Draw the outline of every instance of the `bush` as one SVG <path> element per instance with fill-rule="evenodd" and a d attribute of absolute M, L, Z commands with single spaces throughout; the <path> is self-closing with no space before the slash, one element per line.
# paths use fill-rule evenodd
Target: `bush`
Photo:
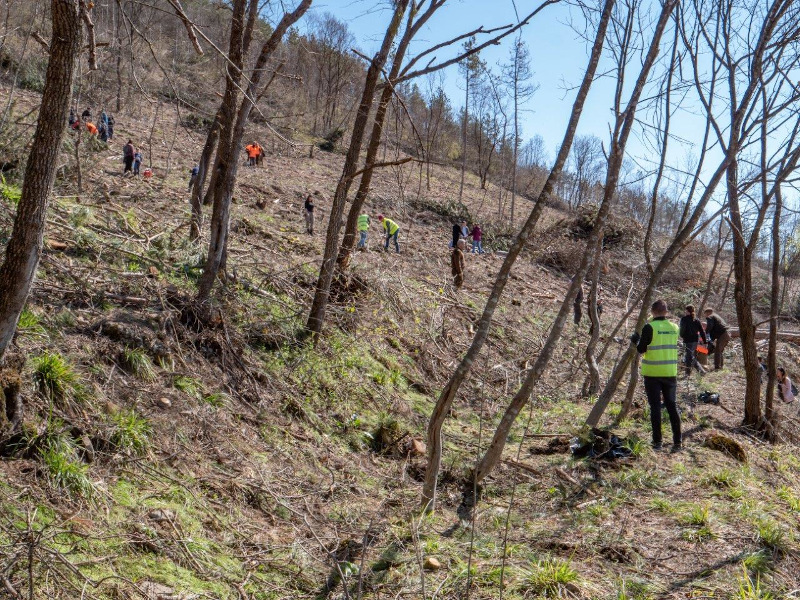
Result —
<path fill-rule="evenodd" d="M 344 129 L 340 128 L 336 128 L 324 136 L 324 141 L 319 144 L 319 148 L 324 151 L 331 152 L 335 151 L 339 142 L 344 135 Z"/>
<path fill-rule="evenodd" d="M 94 493 L 94 487 L 87 475 L 88 466 L 80 462 L 74 445 L 71 440 L 63 436 L 55 436 L 47 440 L 40 454 L 43 463 L 47 470 L 47 475 L 52 485 L 64 490 L 70 495 L 77 495 L 89 499 Z"/>

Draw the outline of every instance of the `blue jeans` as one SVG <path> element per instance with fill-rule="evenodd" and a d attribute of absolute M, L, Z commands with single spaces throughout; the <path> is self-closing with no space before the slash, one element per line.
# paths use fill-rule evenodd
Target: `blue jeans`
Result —
<path fill-rule="evenodd" d="M 398 240 L 399 230 L 392 234 L 387 234 L 384 247 L 386 251 L 388 251 L 389 245 L 390 240 L 393 240 L 396 252 L 399 253 L 400 251 Z"/>
<path fill-rule="evenodd" d="M 361 230 L 363 231 L 359 231 L 359 239 L 357 247 L 360 248 L 364 248 L 366 247 L 367 235 L 367 230 Z"/>
<path fill-rule="evenodd" d="M 472 247 L 471 252 L 474 253 L 476 252 L 476 248 L 479 254 L 483 254 L 484 252 L 482 245 L 482 241 L 480 240 L 473 240 L 472 243 Z"/>

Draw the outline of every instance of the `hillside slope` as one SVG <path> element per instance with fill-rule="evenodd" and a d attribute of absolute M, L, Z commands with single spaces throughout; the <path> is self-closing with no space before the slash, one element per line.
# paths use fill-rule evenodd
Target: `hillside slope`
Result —
<path fill-rule="evenodd" d="M 649 450 L 649 421 L 642 405 L 613 431 L 626 439 L 633 456 L 616 462 L 571 458 L 568 443 L 592 405 L 580 396 L 588 323 L 569 328 L 544 382 L 509 440 L 506 459 L 485 487 L 475 511 L 463 480 L 544 338 L 570 277 L 558 269 L 581 245 L 564 232 L 563 213 L 549 211 L 536 240 L 515 269 L 486 349 L 448 419 L 439 511 L 430 516 L 418 516 L 424 428 L 437 393 L 468 344 L 502 255 L 468 256 L 466 286 L 455 292 L 449 282 L 449 212 L 458 189 L 458 173 L 436 167 L 432 188 L 417 198 L 417 170 L 383 171 L 377 178 L 369 210 L 389 215 L 401 224 L 401 255 L 380 253 L 374 224 L 368 253 L 357 253 L 348 289 L 331 308 L 327 334 L 316 349 L 295 340 L 305 320 L 321 256 L 325 218 L 343 158 L 337 154 L 268 155 L 264 168 L 241 168 L 227 266 L 236 280 L 216 290 L 219 318 L 210 327 L 197 322 L 191 301 L 204 247 L 188 243 L 187 178 L 203 137 L 162 118 L 143 154 L 156 173 L 152 180 L 121 178 L 120 145 L 150 137 L 150 124 L 120 115 L 111 149 L 90 141 L 83 167 L 84 192 L 77 198 L 70 139 L 66 146 L 39 275 L 9 362 L 24 363 L 19 381 L 11 368 L 0 373 L 7 397 L 17 384 L 24 406 L 21 423 L 2 445 L 0 493 L 0 585 L 12 597 L 26 597 L 32 580 L 36 597 L 69 598 L 504 598 L 566 597 L 578 598 L 793 597 L 800 584 L 797 562 L 800 506 L 800 461 L 792 444 L 769 446 L 738 429 L 743 381 L 735 343 L 726 371 L 680 382 L 688 448 L 678 455 Z M 608 251 L 603 326 L 608 329 L 624 311 L 637 258 L 630 245 Z M 493 224 L 498 190 L 481 191 L 470 176 L 464 204 L 502 245 L 504 232 Z M 318 234 L 305 235 L 300 203 L 307 192 L 317 194 Z M 671 299 L 691 299 L 700 283 L 684 280 L 666 292 Z M 720 392 L 721 406 L 698 404 L 692 399 L 700 388 Z M 2 237 L 9 233 L 14 205 L 2 202 Z M 781 358 L 797 366 L 797 350 L 782 345 Z M 789 433 L 797 417 L 794 406 L 782 411 Z M 612 340 L 605 370 L 623 342 Z M 728 454 L 715 449 L 713 440 L 729 440 Z"/>

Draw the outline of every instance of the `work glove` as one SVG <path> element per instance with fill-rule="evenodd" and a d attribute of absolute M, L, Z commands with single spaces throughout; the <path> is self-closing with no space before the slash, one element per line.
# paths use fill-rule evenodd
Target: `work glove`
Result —
<path fill-rule="evenodd" d="M 631 334 L 629 338 L 631 342 L 635 345 L 639 343 L 640 339 L 640 334 L 637 332 L 635 332 Z"/>

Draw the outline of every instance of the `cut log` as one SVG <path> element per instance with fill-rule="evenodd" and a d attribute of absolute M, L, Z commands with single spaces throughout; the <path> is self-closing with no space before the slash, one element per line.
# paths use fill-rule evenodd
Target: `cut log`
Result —
<path fill-rule="evenodd" d="M 778 341 L 800 344 L 800 331 L 778 331 Z M 759 329 L 755 331 L 755 336 L 757 340 L 767 339 L 769 336 L 769 329 Z M 739 338 L 739 328 L 729 328 L 729 332 L 732 338 Z"/>

